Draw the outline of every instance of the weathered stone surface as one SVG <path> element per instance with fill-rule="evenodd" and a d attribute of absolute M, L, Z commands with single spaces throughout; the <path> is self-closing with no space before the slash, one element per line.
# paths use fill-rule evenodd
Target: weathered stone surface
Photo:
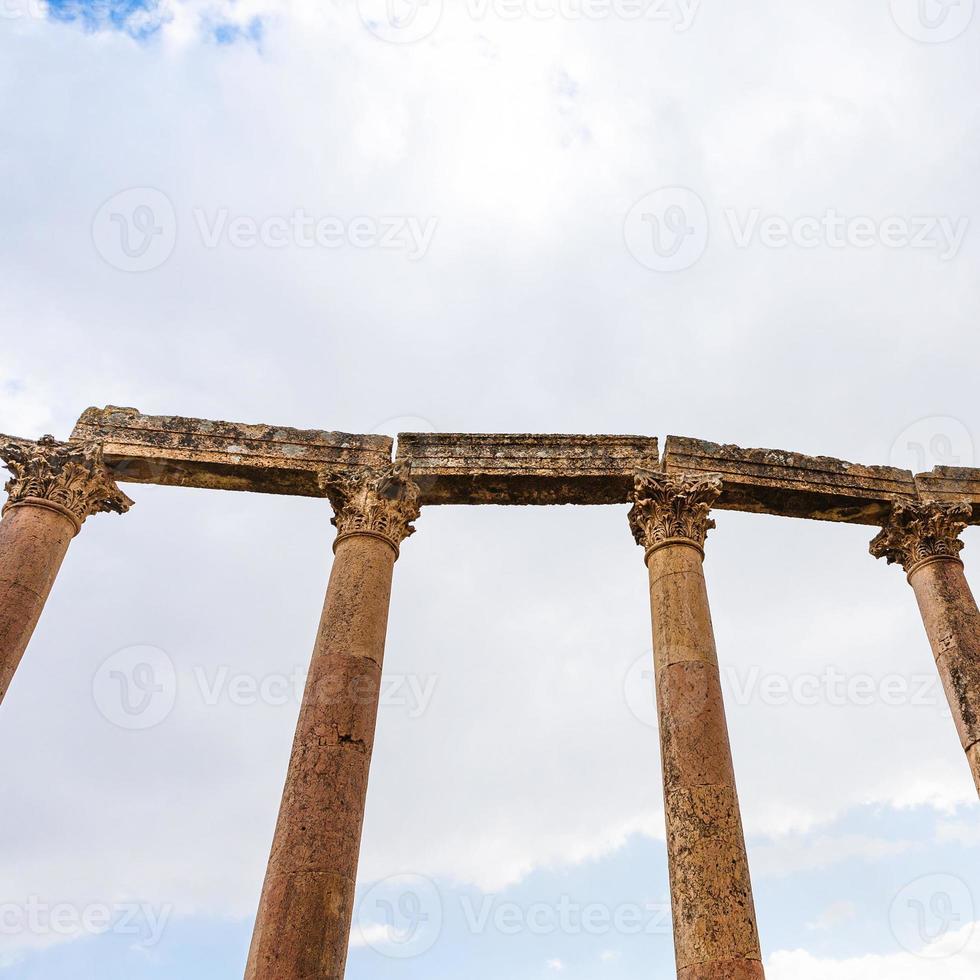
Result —
<path fill-rule="evenodd" d="M 412 480 L 410 465 L 404 461 L 378 469 L 365 468 L 350 474 L 321 473 L 320 486 L 327 493 L 336 512 L 332 522 L 338 531 L 337 541 L 350 534 L 373 534 L 387 541 L 398 555 L 401 541 L 415 532 L 414 522 L 420 515 L 419 501 L 420 493 L 418 485 Z"/>
<path fill-rule="evenodd" d="M 0 697 L 2 701 L 38 621 L 72 538 L 91 514 L 110 511 L 125 513 L 133 502 L 119 490 L 103 463 L 101 445 L 89 442 L 62 443 L 47 435 L 36 441 L 0 436 L 0 458 L 12 475 L 5 486 L 8 496 L 0 523 Z"/>
<path fill-rule="evenodd" d="M 971 523 L 980 522 L 980 468 L 937 466 L 930 472 L 915 475 L 915 482 L 920 498 L 925 501 L 931 500 L 943 503 L 967 503 L 972 509 Z"/>
<path fill-rule="evenodd" d="M 712 961 L 683 968 L 678 973 L 678 980 L 764 980 L 764 969 L 761 960 L 743 959 L 724 961 Z"/>
<path fill-rule="evenodd" d="M 720 508 L 795 517 L 873 525 L 885 518 L 894 502 L 916 500 L 916 487 L 911 472 L 883 466 L 865 466 L 827 457 L 813 457 L 791 452 L 763 449 L 748 449 L 669 435 L 665 445 L 663 468 L 667 473 L 716 474 L 722 477 L 723 489 L 716 506 Z"/>
<path fill-rule="evenodd" d="M 9 509 L 0 522 L 0 702 L 4 698 L 39 618 L 77 527 L 69 514 L 54 508 L 22 505 Z"/>
<path fill-rule="evenodd" d="M 170 416 L 145 416 L 135 409 L 110 406 L 103 409 L 89 408 L 79 419 L 71 438 L 103 442 L 105 459 L 115 478 L 121 481 L 312 496 L 323 496 L 318 475 L 324 471 L 344 472 L 361 466 L 381 467 L 390 465 L 393 443 L 389 437 L 261 425 L 252 425 Z"/>
<path fill-rule="evenodd" d="M 895 504 L 880 533 L 871 542 L 869 549 L 873 557 L 886 558 L 888 564 L 899 563 L 909 575 L 919 563 L 938 558 L 957 558 L 964 545 L 959 536 L 966 527 L 971 516 L 970 505 L 959 503 L 934 503 Z"/>
<path fill-rule="evenodd" d="M 63 510 L 79 527 L 90 515 L 101 512 L 126 513 L 133 503 L 118 487 L 104 464 L 102 447 L 98 442 L 82 441 L 60 442 L 47 434 L 36 441 L 0 436 L 0 459 L 13 475 L 4 488 L 9 496 L 4 509 L 41 501 L 51 508 Z"/>
<path fill-rule="evenodd" d="M 965 576 L 962 563 L 956 558 L 938 558 L 921 562 L 909 573 L 909 581 L 912 585 L 960 740 L 972 770 L 975 782 L 980 793 L 980 655 L 980 612 Z"/>
<path fill-rule="evenodd" d="M 658 714 L 660 732 L 674 939 L 678 976 L 687 980 L 726 980 L 763 977 L 759 940 L 711 619 L 702 566 L 702 548 L 710 525 L 709 508 L 722 489 L 717 478 L 646 473 L 637 477 L 630 523 L 638 543 L 644 548 L 649 574 Z"/>
<path fill-rule="evenodd" d="M 245 980 L 342 980 L 347 952 L 365 802 L 378 707 L 393 568 L 401 540 L 411 531 L 410 523 L 417 515 L 418 488 L 411 485 L 404 466 L 334 489 L 337 532 L 335 556 L 295 736 L 282 801 L 247 964 Z"/>
<path fill-rule="evenodd" d="M 422 489 L 422 504 L 614 504 L 628 502 L 636 470 L 657 468 L 659 459 L 657 438 L 619 435 L 578 435 L 405 433 L 398 436 L 397 458 L 411 463 L 413 476 Z"/>

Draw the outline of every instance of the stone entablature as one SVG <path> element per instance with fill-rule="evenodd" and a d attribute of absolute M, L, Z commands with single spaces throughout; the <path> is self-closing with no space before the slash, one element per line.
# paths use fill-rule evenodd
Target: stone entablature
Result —
<path fill-rule="evenodd" d="M 787 451 L 764 449 L 745 449 L 731 445 L 721 445 L 696 439 L 670 436 L 666 440 L 663 464 L 667 473 L 715 473 L 724 479 L 723 491 L 716 506 L 725 509 L 872 525 L 887 517 L 893 502 L 916 500 L 916 484 L 911 472 L 885 466 L 865 466 L 829 457 L 815 457 Z"/>
<path fill-rule="evenodd" d="M 658 440 L 654 437 L 619 435 L 408 433 L 398 435 L 398 460 L 410 462 L 413 474 L 423 488 L 423 503 L 468 504 L 603 504 L 628 502 L 636 471 L 659 466 Z"/>
<path fill-rule="evenodd" d="M 619 504 L 631 501 L 634 474 L 642 470 L 722 476 L 723 484 L 716 508 L 871 525 L 886 523 L 894 505 L 932 500 L 970 505 L 972 523 L 980 523 L 980 468 L 940 467 L 925 475 L 885 466 L 867 466 L 825 456 L 809 456 L 784 450 L 750 449 L 669 435 L 661 457 L 656 438 L 648 436 L 449 433 L 405 433 L 398 436 L 398 461 L 410 464 L 424 504 Z M 87 409 L 74 430 L 73 438 L 104 442 L 106 464 L 117 480 L 316 496 L 323 494 L 318 477 L 325 469 L 340 474 L 363 468 L 391 465 L 393 441 L 387 437 L 161 416 L 144 416 L 135 409 Z"/>
<path fill-rule="evenodd" d="M 146 416 L 135 409 L 110 406 L 103 409 L 90 408 L 81 416 L 72 433 L 72 440 L 95 440 L 103 443 L 106 462 L 120 481 L 321 497 L 319 475 L 325 468 L 341 472 L 365 466 L 380 467 L 390 465 L 394 441 L 388 437 L 255 424 L 244 424 L 171 416 Z"/>

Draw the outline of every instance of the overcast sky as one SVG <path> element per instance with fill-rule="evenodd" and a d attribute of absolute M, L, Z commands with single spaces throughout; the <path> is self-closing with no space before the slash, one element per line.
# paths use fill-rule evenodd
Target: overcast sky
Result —
<path fill-rule="evenodd" d="M 668 433 L 918 468 L 976 462 L 980 230 L 980 68 L 972 0 L 720 4 L 717 0 L 461 0 L 457 3 L 140 0 L 0 0 L 0 221 L 0 432 L 65 437 L 87 405 L 124 404 L 145 412 L 360 432 L 445 431 Z M 382 705 L 369 795 L 348 980 L 669 979 L 673 972 L 645 570 L 622 507 L 517 509 L 427 508 L 396 566 Z M 14 980 L 214 980 L 241 977 L 332 552 L 326 501 L 131 485 L 132 512 L 92 517 L 76 540 L 0 715 L 0 976 Z M 872 529 L 719 512 L 705 561 L 769 980 L 967 980 L 980 970 L 980 809 L 904 575 L 867 555 Z M 164 694 L 139 716 L 123 712 L 113 678 L 150 662 Z M 980 579 L 980 536 L 966 532 L 966 573 Z"/>

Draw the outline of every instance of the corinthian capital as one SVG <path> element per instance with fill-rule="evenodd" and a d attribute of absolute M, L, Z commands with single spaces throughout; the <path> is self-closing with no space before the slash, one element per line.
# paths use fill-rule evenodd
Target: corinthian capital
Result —
<path fill-rule="evenodd" d="M 710 509 L 721 492 L 722 482 L 719 476 L 711 475 L 666 474 L 652 471 L 642 471 L 635 476 L 633 504 L 628 516 L 635 539 L 648 553 L 669 541 L 687 541 L 702 550 L 708 530 L 715 528 L 715 522 L 709 517 Z"/>
<path fill-rule="evenodd" d="M 968 524 L 973 512 L 969 504 L 924 502 L 920 504 L 894 504 L 888 522 L 870 544 L 870 553 L 877 558 L 886 558 L 888 564 L 900 563 L 908 574 L 922 562 L 941 558 L 957 560 L 964 543 L 958 537 Z"/>
<path fill-rule="evenodd" d="M 412 522 L 420 516 L 419 487 L 412 481 L 409 464 L 401 462 L 379 469 L 365 467 L 349 474 L 322 473 L 320 477 L 321 488 L 327 493 L 335 512 L 332 522 L 338 531 L 337 541 L 350 534 L 367 534 L 383 538 L 398 552 L 400 543 L 415 531 Z"/>
<path fill-rule="evenodd" d="M 0 443 L 0 458 L 12 475 L 5 488 L 9 496 L 3 510 L 28 502 L 46 504 L 65 513 L 79 527 L 89 515 L 99 512 L 125 513 L 134 502 L 120 490 L 104 464 L 101 444 L 93 442 L 60 442 L 46 434 L 36 442 L 16 440 Z"/>

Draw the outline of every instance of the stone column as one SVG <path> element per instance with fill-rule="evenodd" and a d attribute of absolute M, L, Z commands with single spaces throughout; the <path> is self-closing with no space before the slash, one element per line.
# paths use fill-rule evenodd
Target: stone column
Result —
<path fill-rule="evenodd" d="M 945 504 L 925 502 L 920 504 L 895 504 L 889 521 L 869 545 L 872 555 L 903 566 L 915 595 L 961 742 L 968 759 L 977 789 L 980 794 L 980 613 L 967 581 L 959 554 L 964 545 L 958 538 L 973 516 L 968 504 Z"/>
<path fill-rule="evenodd" d="M 0 697 L 2 701 L 32 635 L 72 538 L 90 514 L 106 511 L 125 513 L 133 502 L 119 490 L 103 463 L 101 446 L 94 443 L 61 443 L 46 435 L 37 442 L 9 441 L 0 444 L 0 457 L 12 475 L 5 488 L 9 495 L 0 519 Z"/>
<path fill-rule="evenodd" d="M 757 980 L 764 977 L 754 906 L 720 680 L 719 669 L 702 565 L 706 532 L 715 526 L 708 514 L 721 489 L 721 478 L 644 472 L 637 475 L 629 519 L 636 541 L 644 547 L 650 587 L 655 675 L 661 747 L 675 954 L 678 980 Z"/>
<path fill-rule="evenodd" d="M 383 470 L 363 470 L 345 479 L 326 477 L 321 482 L 333 502 L 337 531 L 334 560 L 287 774 L 285 787 L 247 964 L 245 980 L 341 980 L 344 973 L 353 908 L 357 863 L 376 720 L 393 568 L 401 541 L 413 532 L 412 522 L 419 516 L 419 492 L 405 465 Z"/>

